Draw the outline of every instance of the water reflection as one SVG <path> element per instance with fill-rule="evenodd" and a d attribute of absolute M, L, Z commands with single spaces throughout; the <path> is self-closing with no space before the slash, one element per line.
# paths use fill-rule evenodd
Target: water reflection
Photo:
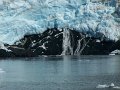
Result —
<path fill-rule="evenodd" d="M 85 87 L 86 87 L 87 84 L 90 87 L 95 85 L 93 84 L 97 84 L 97 85 L 101 82 L 110 82 L 111 84 L 111 80 L 113 82 L 119 83 L 120 67 L 120 56 L 54 56 L 44 57 L 42 56 L 38 58 L 20 58 L 15 60 L 11 59 L 3 60 L 0 61 L 0 68 L 1 68 L 6 71 L 4 74 L 0 74 L 0 84 L 4 82 L 29 82 L 29 83 L 33 82 L 37 82 L 46 84 L 47 83 L 52 84 L 54 83 L 61 87 L 67 88 L 67 86 L 71 86 L 74 88 L 78 87 L 81 88 L 80 86 L 75 86 L 79 84 Z M 63 88 L 62 90 L 64 90 Z M 70 90 L 69 88 L 68 90 Z"/>

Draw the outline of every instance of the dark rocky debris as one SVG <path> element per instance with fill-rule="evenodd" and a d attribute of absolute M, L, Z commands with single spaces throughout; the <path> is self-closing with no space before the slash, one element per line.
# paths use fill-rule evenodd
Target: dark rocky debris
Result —
<path fill-rule="evenodd" d="M 81 33 L 75 30 L 66 29 L 67 31 L 67 32 L 63 29 L 64 30 L 59 30 L 55 28 L 53 29 L 48 29 L 44 32 L 42 34 L 38 34 L 26 35 L 20 40 L 14 43 L 14 45 L 5 45 L 5 46 L 9 51 L 3 50 L 5 49 L 0 49 L 0 57 L 33 57 L 41 55 L 108 55 L 113 51 L 117 49 L 120 50 L 120 41 L 115 42 L 115 41 L 110 40 L 106 40 L 99 38 L 91 37 L 87 37 L 87 35 L 83 33 Z"/>

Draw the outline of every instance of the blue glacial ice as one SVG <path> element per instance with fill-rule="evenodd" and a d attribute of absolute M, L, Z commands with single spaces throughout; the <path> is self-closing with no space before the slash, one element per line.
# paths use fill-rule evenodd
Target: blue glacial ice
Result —
<path fill-rule="evenodd" d="M 111 40 L 118 40 L 120 37 L 120 27 L 119 23 L 115 21 L 115 17 L 112 16 L 112 14 L 115 10 L 115 8 L 114 7 L 106 6 L 101 3 L 93 3 L 86 0 L 87 1 L 81 0 L 0 0 L 0 41 L 4 43 L 11 44 L 20 39 L 26 34 L 41 33 L 47 29 L 48 28 L 52 28 L 56 27 L 60 29 L 63 28 L 67 27 L 73 29 L 73 28 L 81 32 L 90 33 L 90 35 L 96 35 L 96 33 L 102 33 L 107 38 Z"/>

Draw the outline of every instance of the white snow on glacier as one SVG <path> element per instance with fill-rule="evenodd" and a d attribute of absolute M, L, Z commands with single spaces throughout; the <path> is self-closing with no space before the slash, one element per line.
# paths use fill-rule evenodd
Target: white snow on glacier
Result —
<path fill-rule="evenodd" d="M 89 35 L 94 35 L 97 33 L 101 33 L 105 35 L 108 39 L 114 40 L 118 40 L 120 37 L 120 27 L 119 23 L 115 21 L 115 17 L 112 16 L 112 14 L 115 10 L 115 8 L 114 7 L 106 6 L 101 3 L 93 3 L 83 0 L 0 0 L 0 41 L 4 43 L 12 44 L 16 41 L 23 37 L 25 34 L 40 33 L 41 33 L 48 28 L 55 28 L 53 27 L 62 28 L 67 27 L 72 29 L 73 28 L 81 32 L 85 32 L 91 34 Z"/>

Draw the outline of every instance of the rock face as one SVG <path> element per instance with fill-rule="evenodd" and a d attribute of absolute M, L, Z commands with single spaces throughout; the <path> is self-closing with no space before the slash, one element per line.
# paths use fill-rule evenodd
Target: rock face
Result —
<path fill-rule="evenodd" d="M 67 28 L 60 30 L 54 28 L 52 29 L 48 29 L 44 32 L 42 34 L 38 34 L 26 35 L 20 40 L 14 43 L 14 45 L 6 45 L 6 48 L 11 51 L 9 52 L 3 49 L 0 49 L 0 57 L 30 57 L 42 55 L 109 55 L 112 51 L 116 50 L 120 50 L 120 41 L 115 42 L 115 41 L 92 37 L 88 37 L 87 34 L 81 33 L 75 30 L 71 30 Z"/>
<path fill-rule="evenodd" d="M 22 52 L 27 51 L 26 54 L 28 56 L 34 55 L 32 56 L 45 55 L 60 55 L 62 52 L 62 44 L 63 36 L 63 32 L 56 29 L 49 29 L 47 30 L 41 34 L 27 35 L 22 39 L 20 41 L 16 42 L 15 46 L 19 46 L 19 47 L 24 49 L 21 51 L 24 51 Z M 30 55 L 30 54 L 28 53 L 33 53 Z M 19 51 L 14 51 L 17 52 Z"/>
<path fill-rule="evenodd" d="M 89 41 L 89 43 L 87 45 L 84 49 L 82 53 L 84 55 L 109 55 L 110 52 L 116 49 L 116 43 L 113 41 L 101 41 L 94 38 L 91 38 Z"/>
<path fill-rule="evenodd" d="M 15 55 L 11 52 L 9 52 L 3 49 L 0 49 L 0 57 L 15 57 Z"/>

